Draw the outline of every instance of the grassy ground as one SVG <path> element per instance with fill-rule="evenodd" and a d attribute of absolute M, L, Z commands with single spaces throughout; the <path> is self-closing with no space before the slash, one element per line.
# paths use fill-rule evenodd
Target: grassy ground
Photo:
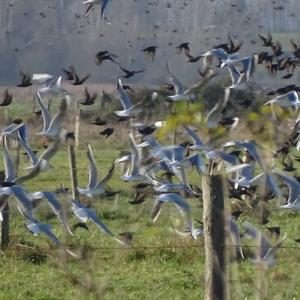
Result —
<path fill-rule="evenodd" d="M 115 198 L 82 199 L 85 203 L 89 203 L 97 212 L 105 224 L 116 234 L 126 231 L 135 232 L 131 248 L 124 248 L 100 232 L 93 224 L 89 224 L 89 232 L 79 228 L 73 237 L 67 236 L 56 218 L 49 216 L 49 209 L 44 202 L 36 212 L 39 219 L 53 225 L 54 232 L 67 245 L 83 257 L 79 260 L 72 259 L 53 246 L 44 236 L 36 237 L 29 233 L 25 227 L 24 220 L 16 210 L 14 198 L 10 199 L 11 214 L 10 233 L 11 241 L 9 249 L 1 253 L 0 286 L 0 299 L 157 299 L 203 299 L 205 286 L 203 237 L 194 241 L 188 238 L 179 237 L 172 229 L 172 225 L 182 229 L 184 225 L 176 207 L 166 205 L 156 223 L 151 222 L 150 216 L 153 205 L 153 198 L 138 206 L 133 206 L 128 203 L 134 195 L 131 184 L 120 181 L 120 171 L 117 169 L 109 185 L 109 189 L 121 191 Z M 298 244 L 293 240 L 300 237 L 298 226 L 300 219 L 299 214 L 279 210 L 274 202 L 271 206 L 270 223 L 261 227 L 266 234 L 268 226 L 281 226 L 282 234 L 287 233 L 287 240 L 279 251 L 276 265 L 268 270 L 258 272 L 255 266 L 248 260 L 237 262 L 233 259 L 230 265 L 229 287 L 230 299 L 254 299 L 261 289 L 268 294 L 267 299 L 300 299 L 299 276 L 300 253 Z M 85 147 L 88 141 L 93 147 L 96 161 L 102 176 L 108 170 L 113 159 L 119 157 L 120 150 L 129 150 L 126 140 L 126 134 L 118 133 L 123 125 L 119 125 L 116 135 L 106 140 L 98 135 L 99 130 L 82 123 L 80 145 L 77 154 L 79 186 L 86 186 L 88 178 L 88 166 Z M 58 188 L 62 180 L 69 187 L 69 167 L 66 147 L 64 145 L 51 162 L 53 169 L 26 183 L 27 190 L 31 192 L 42 190 L 52 191 Z M 8 114 L 14 118 L 21 116 L 27 120 L 32 110 L 26 102 L 19 101 L 8 108 Z M 192 207 L 194 219 L 202 219 L 202 210 L 201 199 L 191 198 L 187 199 Z M 37 132 L 41 126 L 41 121 L 31 120 L 30 132 Z M 256 216 L 243 214 L 238 223 L 248 220 L 257 224 Z M 201 186 L 201 179 L 196 173 L 189 174 L 191 182 Z M 69 209 L 70 196 L 61 196 L 61 202 Z M 32 135 L 34 148 L 41 151 L 41 146 L 36 137 Z M 71 225 L 77 222 L 70 212 L 68 218 Z M 19 172 L 24 172 L 25 163 L 23 157 Z"/>
<path fill-rule="evenodd" d="M 74 237 L 66 236 L 60 224 L 53 218 L 49 219 L 47 206 L 42 205 L 36 212 L 40 219 L 53 225 L 55 233 L 70 247 L 83 254 L 83 258 L 77 261 L 66 257 L 43 236 L 35 237 L 25 229 L 23 219 L 15 209 L 14 200 L 11 198 L 11 249 L 2 253 L 0 277 L 0 299 L 83 299 L 97 298 L 102 294 L 104 299 L 202 299 L 204 294 L 204 251 L 202 237 L 195 241 L 177 236 L 171 229 L 171 224 L 179 227 L 183 224 L 176 208 L 166 205 L 156 224 L 150 221 L 150 214 L 153 204 L 153 198 L 138 206 L 132 206 L 126 201 L 132 199 L 133 193 L 129 184 L 122 183 L 117 171 L 109 185 L 109 189 L 122 191 L 117 197 L 111 198 L 93 199 L 91 203 L 105 223 L 117 234 L 126 231 L 135 232 L 132 248 L 122 248 L 108 237 L 104 235 L 90 223 L 89 232 L 79 228 Z M 298 238 L 297 222 L 299 222 L 299 216 L 293 213 L 273 210 L 268 226 L 280 225 L 282 232 L 288 233 L 288 238 L 284 245 L 292 248 L 280 249 L 276 266 L 266 271 L 263 280 L 268 289 L 270 299 L 298 299 L 300 292 L 298 285 L 298 267 L 300 260 L 300 253 L 293 238 Z M 230 274 L 231 299 L 252 299 L 257 292 L 256 269 L 248 260 L 238 263 L 232 261 Z M 62 149 L 52 162 L 54 169 L 48 173 L 43 174 L 26 186 L 30 192 L 43 189 L 52 190 L 59 187 L 61 177 L 68 187 L 68 163 L 66 149 Z M 119 151 L 112 149 L 101 150 L 101 142 L 94 146 L 96 160 L 102 175 L 109 167 L 111 160 L 118 156 Z M 87 163 L 84 149 L 80 148 L 78 152 L 78 172 L 80 185 L 84 186 L 87 181 Z M 195 218 L 202 219 L 201 200 L 192 198 L 187 200 L 192 205 Z M 76 219 L 70 213 L 69 220 L 71 225 L 76 223 Z M 200 180 L 194 173 L 191 180 L 199 184 Z M 61 199 L 68 208 L 69 196 Z M 241 221 L 250 217 L 241 217 Z"/>

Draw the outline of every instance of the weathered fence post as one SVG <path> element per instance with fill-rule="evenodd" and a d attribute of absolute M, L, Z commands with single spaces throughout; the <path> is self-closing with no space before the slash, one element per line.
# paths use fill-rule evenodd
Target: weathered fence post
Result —
<path fill-rule="evenodd" d="M 2 215 L 1 230 L 1 245 L 3 251 L 8 245 L 9 243 L 9 207 L 8 200 L 10 196 L 6 195 L 2 195 L 1 197 L 0 195 L 0 207 Z M 0 180 L 2 183 L 5 179 L 5 173 L 4 171 L 0 171 Z"/>
<path fill-rule="evenodd" d="M 80 105 L 78 101 L 76 105 L 75 120 L 75 143 L 76 149 L 78 148 L 79 144 L 79 140 L 80 124 L 80 113 L 81 115 Z"/>
<path fill-rule="evenodd" d="M 68 141 L 68 149 L 70 168 L 71 183 L 72 193 L 72 198 L 75 200 L 79 200 L 79 193 L 77 189 L 78 184 L 77 175 L 77 171 L 76 158 L 74 146 L 75 142 L 74 134 L 69 134 L 71 137 L 67 139 Z"/>
<path fill-rule="evenodd" d="M 2 250 L 3 250 L 8 247 L 9 243 L 9 207 L 8 200 L 9 196 L 5 195 L 4 195 L 0 197 L 0 201 L 5 203 L 2 210 L 2 216 L 1 233 L 1 244 Z"/>
<path fill-rule="evenodd" d="M 206 175 L 202 177 L 203 199 L 203 213 L 204 231 L 205 253 L 205 300 L 221 300 L 225 299 L 226 291 L 225 277 L 226 273 L 225 244 L 225 230 L 224 207 L 224 194 L 223 179 L 221 175 Z"/>

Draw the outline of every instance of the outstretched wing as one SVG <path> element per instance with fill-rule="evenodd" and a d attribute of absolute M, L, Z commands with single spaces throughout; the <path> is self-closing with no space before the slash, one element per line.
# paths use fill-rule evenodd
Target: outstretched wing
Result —
<path fill-rule="evenodd" d="M 128 110 L 129 109 L 132 107 L 132 104 L 127 94 L 124 89 L 120 77 L 118 80 L 117 88 L 119 99 L 124 109 Z"/>

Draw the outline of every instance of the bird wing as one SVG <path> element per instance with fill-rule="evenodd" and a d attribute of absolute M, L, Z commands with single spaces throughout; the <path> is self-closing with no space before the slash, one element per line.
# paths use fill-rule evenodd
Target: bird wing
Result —
<path fill-rule="evenodd" d="M 130 133 L 129 136 L 129 143 L 131 147 L 132 151 L 132 157 L 131 161 L 132 165 L 131 170 L 132 174 L 138 173 L 139 165 L 139 160 L 140 162 L 139 155 L 140 157 L 139 152 L 136 145 L 134 137 L 132 133 Z"/>
<path fill-rule="evenodd" d="M 42 98 L 39 92 L 38 91 L 37 96 L 38 102 L 40 106 L 42 111 L 43 123 L 43 131 L 46 131 L 49 127 L 51 120 L 51 116 L 48 110 L 42 100 Z"/>
<path fill-rule="evenodd" d="M 293 177 L 289 176 L 278 170 L 274 170 L 273 173 L 278 176 L 288 185 L 289 191 L 288 204 L 291 204 L 298 200 L 300 193 L 300 185 L 298 181 Z"/>
<path fill-rule="evenodd" d="M 188 203 L 179 195 L 175 193 L 165 193 L 167 194 L 162 194 L 157 197 L 157 200 L 163 202 L 171 202 L 175 204 L 181 212 L 184 216 L 185 215 L 190 213 L 190 207 Z"/>
<path fill-rule="evenodd" d="M 79 202 L 74 200 L 72 200 L 72 206 L 71 208 L 75 216 L 82 222 L 86 223 L 88 220 L 88 215 L 87 208 Z"/>
<path fill-rule="evenodd" d="M 285 240 L 287 236 L 285 235 L 277 244 L 270 248 L 269 249 L 264 256 L 263 259 L 266 260 L 270 259 L 270 256 L 273 256 L 274 257 L 276 253 L 282 245 Z"/>
<path fill-rule="evenodd" d="M 23 187 L 19 185 L 14 185 L 8 188 L 13 193 L 22 212 L 27 214 L 30 215 L 32 214 L 32 205 L 31 198 L 27 193 Z"/>
<path fill-rule="evenodd" d="M 61 137 L 57 137 L 54 141 L 50 143 L 47 149 L 41 154 L 39 158 L 39 162 L 44 159 L 44 160 L 48 161 L 55 155 L 58 150 L 59 147 L 62 142 L 62 141 Z"/>
<path fill-rule="evenodd" d="M 66 216 L 61 205 L 58 200 L 56 194 L 52 192 L 42 192 L 43 197 L 46 199 L 49 205 L 53 211 L 57 216 L 60 221 L 64 226 L 67 231 L 70 235 L 74 235 L 73 234 L 69 226 L 67 221 Z"/>
<path fill-rule="evenodd" d="M 115 162 L 113 161 L 112 165 L 109 170 L 108 172 L 103 178 L 97 185 L 97 186 L 99 185 L 104 186 L 111 178 L 113 174 L 115 166 Z"/>
<path fill-rule="evenodd" d="M 66 116 L 68 106 L 67 101 L 64 97 L 59 106 L 58 112 L 55 114 L 51 121 L 47 130 L 48 132 L 55 131 L 53 132 L 58 132 L 64 119 Z"/>
<path fill-rule="evenodd" d="M 288 99 L 292 105 L 293 102 L 294 103 L 298 102 L 299 100 L 298 93 L 296 91 L 292 91 L 287 94 Z"/>
<path fill-rule="evenodd" d="M 151 214 L 152 221 L 155 222 L 158 218 L 161 212 L 162 206 L 165 203 L 161 201 L 160 202 L 157 198 L 156 200 Z"/>
<path fill-rule="evenodd" d="M 80 81 L 80 79 L 78 75 L 75 70 L 76 69 L 73 69 L 74 83 L 76 83 Z"/>
<path fill-rule="evenodd" d="M 88 145 L 88 149 L 87 154 L 89 162 L 89 182 L 87 187 L 88 189 L 92 189 L 96 187 L 97 183 L 97 176 L 98 176 L 95 159 L 94 158 L 92 149 L 90 145 Z"/>
<path fill-rule="evenodd" d="M 87 87 L 85 87 L 85 97 L 86 99 L 90 99 L 90 95 L 88 91 Z"/>
<path fill-rule="evenodd" d="M 203 146 L 205 144 L 202 141 L 192 129 L 185 125 L 183 125 L 184 129 L 186 130 L 190 137 L 193 141 L 194 144 L 199 146 Z"/>
<path fill-rule="evenodd" d="M 239 81 L 240 80 L 241 74 L 233 65 L 229 65 L 228 67 L 228 71 L 229 71 L 232 83 L 232 86 L 236 85 Z"/>
<path fill-rule="evenodd" d="M 191 162 L 192 166 L 194 166 L 199 174 L 201 175 L 206 172 L 206 166 L 204 161 L 200 155 L 196 153 L 184 159 L 183 161 L 188 160 Z"/>
<path fill-rule="evenodd" d="M 8 147 L 7 143 L 7 139 L 5 136 L 4 140 L 3 151 L 3 156 L 5 171 L 5 176 L 6 174 L 5 181 L 8 182 L 13 182 L 15 179 L 15 171 L 14 167 L 13 162 L 10 156 Z"/>
<path fill-rule="evenodd" d="M 98 228 L 104 233 L 111 236 L 115 236 L 113 234 L 107 226 L 97 217 L 96 213 L 93 209 L 87 208 L 87 211 L 89 219 L 94 223 L 95 223 Z"/>
<path fill-rule="evenodd" d="M 20 143 L 26 152 L 30 159 L 32 163 L 32 165 L 35 165 L 38 161 L 38 159 L 36 155 L 32 149 L 31 149 L 29 145 L 28 140 L 27 128 L 25 124 L 24 125 L 24 126 L 19 128 L 18 133 L 18 138 Z"/>
<path fill-rule="evenodd" d="M 110 0 L 102 0 L 101 5 L 101 18 L 103 18 L 104 14 L 105 11 L 108 4 Z"/>
<path fill-rule="evenodd" d="M 168 61 L 167 63 L 167 68 L 170 81 L 172 85 L 173 85 L 175 89 L 175 93 L 178 95 L 182 94 L 184 93 L 184 89 L 183 85 L 175 76 L 171 71 L 170 66 Z"/>
<path fill-rule="evenodd" d="M 117 238 L 111 231 L 97 216 L 94 210 L 90 209 L 87 209 L 88 215 L 88 216 L 93 223 L 104 233 L 112 237 L 119 243 L 122 245 L 126 244 L 125 243 Z"/>
<path fill-rule="evenodd" d="M 260 249 L 259 248 L 260 258 L 263 258 L 271 247 L 270 243 L 268 240 L 263 234 L 261 231 L 256 228 L 250 223 L 246 221 L 242 224 L 243 226 L 246 230 L 245 234 L 251 237 L 251 238 L 256 239 L 259 241 L 259 245 Z"/>
<path fill-rule="evenodd" d="M 131 101 L 128 96 L 124 89 L 120 77 L 118 80 L 117 86 L 117 90 L 119 98 L 120 101 L 124 109 L 126 110 L 130 109 L 133 105 L 132 105 Z"/>

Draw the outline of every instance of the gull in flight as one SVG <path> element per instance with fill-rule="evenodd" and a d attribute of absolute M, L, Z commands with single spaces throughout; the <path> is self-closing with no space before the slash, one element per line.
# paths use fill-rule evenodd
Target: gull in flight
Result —
<path fill-rule="evenodd" d="M 204 143 L 198 136 L 195 132 L 194 130 L 193 130 L 189 127 L 185 125 L 183 125 L 184 128 L 193 142 L 193 145 L 189 146 L 189 149 L 194 150 L 203 150 L 208 147 L 204 144 Z"/>
<path fill-rule="evenodd" d="M 257 264 L 261 264 L 267 267 L 270 267 L 274 265 L 276 261 L 275 262 L 275 257 L 276 253 L 279 249 L 283 243 L 286 238 L 286 236 L 280 241 L 273 246 L 272 247 L 270 243 L 268 240 L 262 233 L 262 232 L 257 229 L 251 224 L 249 222 L 245 222 L 244 221 L 243 226 L 246 230 L 245 234 L 251 238 L 256 239 L 258 242 L 259 251 L 258 252 L 254 258 L 250 259 L 253 263 Z"/>
<path fill-rule="evenodd" d="M 15 180 L 15 171 L 14 167 L 13 162 L 9 153 L 9 151 L 7 143 L 7 138 L 8 137 L 4 136 L 3 147 L 3 157 L 5 172 L 5 178 L 4 182 L 7 183 L 13 183 Z"/>
<path fill-rule="evenodd" d="M 66 94 L 67 92 L 66 90 L 62 88 L 61 82 L 62 80 L 62 76 L 58 76 L 60 77 L 54 78 L 46 85 L 46 86 L 39 89 L 39 93 L 48 93 L 56 95 L 62 94 Z"/>
<path fill-rule="evenodd" d="M 50 207 L 57 216 L 59 220 L 64 226 L 67 231 L 70 235 L 74 235 L 73 234 L 68 224 L 65 213 L 62 207 L 57 198 L 56 194 L 52 192 L 42 191 L 44 192 L 36 192 L 31 194 L 32 199 L 35 200 L 41 199 L 44 198 L 46 199 Z"/>
<path fill-rule="evenodd" d="M 189 204 L 179 195 L 175 193 L 165 193 L 167 194 L 162 194 L 157 197 L 155 203 L 154 207 L 154 211 L 152 215 L 153 216 L 152 220 L 154 223 L 157 219 L 161 211 L 162 206 L 165 202 L 169 202 L 174 203 L 186 220 L 189 229 L 192 234 L 193 239 L 197 239 L 197 237 L 194 230 L 193 224 L 191 218 L 191 210 Z"/>
<path fill-rule="evenodd" d="M 189 89 L 184 89 L 184 87 L 181 81 L 179 81 L 171 70 L 169 63 L 168 61 L 167 63 L 167 68 L 170 81 L 175 90 L 175 95 L 168 96 L 171 100 L 175 101 L 186 100 L 193 100 L 193 95 L 190 94 L 190 93 L 194 88 L 196 86 L 194 86 Z"/>
<path fill-rule="evenodd" d="M 273 170 L 273 173 L 282 179 L 288 187 L 289 189 L 289 196 L 285 205 L 281 205 L 280 207 L 282 208 L 291 209 L 298 211 L 300 210 L 300 185 L 298 181 L 293 177 L 289 176 L 278 170 Z"/>
<path fill-rule="evenodd" d="M 76 258 L 78 258 L 78 256 L 67 248 L 56 236 L 52 231 L 52 227 L 50 224 L 46 224 L 42 223 L 32 216 L 33 215 L 24 214 L 26 218 L 26 228 L 36 236 L 41 233 L 43 233 L 56 245 L 63 248 L 65 250 L 72 256 Z"/>
<path fill-rule="evenodd" d="M 134 137 L 132 133 L 130 133 L 129 136 L 129 141 L 132 151 L 132 152 L 131 156 L 129 160 L 131 163 L 131 167 L 127 169 L 127 173 L 123 175 L 122 174 L 121 179 L 125 181 L 134 181 L 141 180 L 145 179 L 145 175 L 146 171 L 141 164 L 142 158 L 142 149 L 136 145 L 136 143 Z M 117 161 L 121 162 L 123 161 L 119 160 Z"/>
<path fill-rule="evenodd" d="M 39 156 L 37 163 L 27 168 L 27 169 L 31 169 L 29 173 L 21 177 L 18 177 L 16 180 L 17 183 L 21 183 L 37 176 L 40 172 L 48 170 L 50 166 L 49 167 L 49 162 L 52 157 L 56 154 L 59 148 L 59 147 L 66 138 L 66 133 L 63 129 L 59 136 L 55 139 L 49 144 L 47 149 Z M 27 152 L 28 154 L 29 156 L 29 152 Z"/>
<path fill-rule="evenodd" d="M 104 14 L 107 6 L 110 1 L 111 0 L 87 0 L 81 3 L 85 4 L 89 5 L 88 6 L 85 13 L 84 17 L 86 18 L 91 12 L 95 5 L 101 5 L 101 20 L 104 17 L 105 20 Z"/>
<path fill-rule="evenodd" d="M 291 91 L 282 95 L 277 96 L 265 103 L 265 105 L 272 104 L 270 105 L 276 104 L 284 108 L 291 107 L 299 107 L 300 105 L 299 97 L 297 92 L 295 91 Z"/>
<path fill-rule="evenodd" d="M 61 131 L 61 126 L 64 119 L 65 119 L 68 108 L 68 106 L 70 102 L 70 98 L 67 94 L 60 104 L 58 112 L 55 114 L 53 118 L 52 118 L 41 97 L 40 92 L 38 92 L 37 95 L 38 102 L 40 106 L 42 111 L 43 123 L 43 131 L 37 134 L 44 135 L 53 139 L 57 138 L 59 135 Z"/>
<path fill-rule="evenodd" d="M 107 174 L 105 175 L 101 181 L 97 182 L 98 172 L 97 173 L 96 163 L 94 158 L 92 149 L 90 145 L 88 145 L 88 149 L 87 154 L 89 162 L 89 182 L 87 186 L 87 188 L 81 188 L 77 187 L 77 189 L 81 194 L 86 196 L 88 197 L 92 197 L 101 195 L 105 193 L 105 189 L 104 187 L 106 184 L 110 179 L 112 177 L 115 165 L 115 161 L 113 163 Z"/>
<path fill-rule="evenodd" d="M 24 187 L 20 185 L 14 184 L 15 185 L 5 186 L 1 186 L 0 189 L 0 195 L 12 195 L 16 197 L 17 203 L 18 208 L 22 214 L 32 215 L 32 199 L 29 194 L 25 191 Z"/>
<path fill-rule="evenodd" d="M 49 85 L 50 83 L 54 78 L 54 76 L 49 74 L 39 73 L 37 73 L 32 75 L 32 82 L 38 84 L 43 84 L 45 86 Z"/>
<path fill-rule="evenodd" d="M 258 56 L 259 55 L 255 54 L 252 56 L 241 58 L 236 58 L 236 56 L 234 55 L 229 56 L 221 65 L 221 69 L 222 68 L 229 65 L 234 65 L 241 64 L 243 68 L 243 70 L 239 73 L 243 73 L 246 81 L 247 82 L 249 81 L 255 70 L 255 67 L 258 61 Z"/>
<path fill-rule="evenodd" d="M 118 80 L 117 87 L 118 97 L 124 109 L 125 110 L 120 111 L 116 111 L 114 112 L 116 116 L 123 118 L 127 118 L 134 117 L 137 115 L 141 112 L 142 112 L 142 108 L 141 107 L 137 107 L 141 104 L 141 102 L 137 103 L 138 104 L 133 105 L 130 99 L 125 91 L 120 78 Z"/>
<path fill-rule="evenodd" d="M 93 209 L 89 208 L 88 208 L 79 202 L 74 200 L 72 200 L 72 210 L 74 214 L 81 222 L 86 223 L 90 220 L 104 233 L 112 237 L 119 243 L 122 245 L 125 245 L 125 243 L 116 237 L 104 223 L 97 217 L 96 213 Z"/>

